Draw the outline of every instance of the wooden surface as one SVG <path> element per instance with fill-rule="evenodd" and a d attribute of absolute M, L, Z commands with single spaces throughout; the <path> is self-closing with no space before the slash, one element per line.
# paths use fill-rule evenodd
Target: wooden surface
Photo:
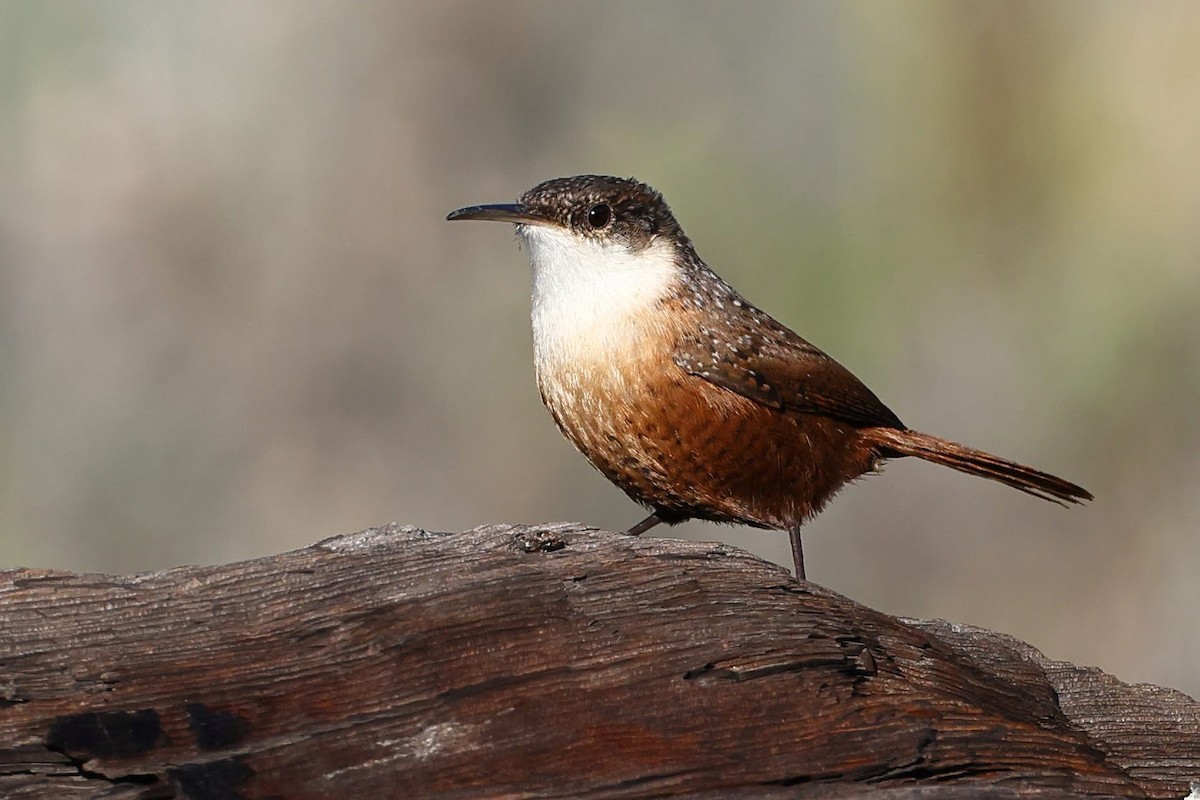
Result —
<path fill-rule="evenodd" d="M 23 570 L 0 574 L 0 798 L 405 798 L 409 797 L 762 798 L 878 796 L 898 798 L 1140 796 L 1182 798 L 1200 774 L 1200 704 L 1175 691 L 1121 683 L 1099 671 L 1053 662 L 1018 641 L 988 631 L 888 617 L 815 585 L 795 583 L 781 568 L 724 545 L 651 538 L 641 540 L 569 525 L 526 527 L 497 525 L 452 535 L 394 527 L 331 539 L 304 550 L 238 564 L 120 577 Z"/>

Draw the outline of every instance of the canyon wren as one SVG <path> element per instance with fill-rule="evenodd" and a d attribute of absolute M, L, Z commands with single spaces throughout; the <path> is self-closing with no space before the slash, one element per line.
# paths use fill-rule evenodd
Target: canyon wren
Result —
<path fill-rule="evenodd" d="M 1002 483 L 1036 497 L 1064 504 L 1093 499 L 1085 489 L 1048 473 L 909 428 L 846 368 L 744 298 L 704 264 L 659 192 L 633 179 L 587 175 L 547 180 L 524 193 L 516 203 L 465 207 L 449 214 L 447 220 L 486 220 L 513 223 L 532 265 L 532 321 L 536 376 L 540 394 L 559 429 L 599 471 L 652 513 L 627 532 L 636 536 L 661 523 L 674 524 L 693 518 L 789 531 L 797 578 L 806 578 L 800 528 L 846 483 L 878 469 L 888 459 L 912 456 Z"/>

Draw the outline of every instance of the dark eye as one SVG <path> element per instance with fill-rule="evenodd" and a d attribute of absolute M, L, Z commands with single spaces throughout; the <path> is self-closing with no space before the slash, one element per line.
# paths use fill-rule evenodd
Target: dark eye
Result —
<path fill-rule="evenodd" d="M 608 225 L 612 217 L 612 210 L 609 205 L 601 203 L 593 206 L 588 210 L 587 217 L 587 223 L 590 228 L 598 230 Z"/>

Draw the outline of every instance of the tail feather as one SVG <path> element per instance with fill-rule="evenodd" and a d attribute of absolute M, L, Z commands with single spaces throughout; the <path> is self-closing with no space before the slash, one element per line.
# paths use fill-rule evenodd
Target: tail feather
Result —
<path fill-rule="evenodd" d="M 913 430 L 890 428 L 875 428 L 870 431 L 871 437 L 882 449 L 885 456 L 898 455 L 915 457 L 952 468 L 962 472 L 991 479 L 1036 497 L 1064 506 L 1068 503 L 1079 503 L 1093 499 L 1093 495 L 1082 487 L 1058 477 L 979 450 L 967 447 L 951 441 Z"/>

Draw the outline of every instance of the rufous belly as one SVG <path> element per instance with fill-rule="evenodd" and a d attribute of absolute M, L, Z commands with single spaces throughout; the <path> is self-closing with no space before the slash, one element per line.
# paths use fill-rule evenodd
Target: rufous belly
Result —
<path fill-rule="evenodd" d="M 876 457 L 856 428 L 825 417 L 783 412 L 763 406 L 685 372 L 670 359 L 670 342 L 644 341 L 639 349 L 538 371 L 542 398 L 561 430 L 596 468 L 638 502 L 657 511 L 667 522 L 695 517 L 772 528 L 787 528 L 816 513 L 848 479 L 874 469 Z"/>

